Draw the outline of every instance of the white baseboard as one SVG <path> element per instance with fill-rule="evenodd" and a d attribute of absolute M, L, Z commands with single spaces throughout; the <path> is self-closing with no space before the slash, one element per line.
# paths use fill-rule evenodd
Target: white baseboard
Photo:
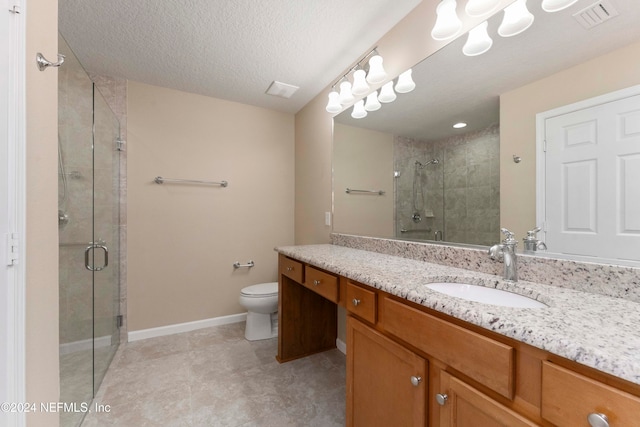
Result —
<path fill-rule="evenodd" d="M 346 355 L 347 347 L 346 348 L 346 343 L 338 338 L 337 340 L 336 338 L 336 346 L 339 351 Z"/>
<path fill-rule="evenodd" d="M 242 322 L 246 320 L 247 313 L 241 313 L 232 315 L 224 316 L 196 321 L 177 324 L 128 332 L 128 342 L 138 341 L 144 339 L 170 335 L 178 333 L 187 332 L 199 329 L 222 325 Z"/>

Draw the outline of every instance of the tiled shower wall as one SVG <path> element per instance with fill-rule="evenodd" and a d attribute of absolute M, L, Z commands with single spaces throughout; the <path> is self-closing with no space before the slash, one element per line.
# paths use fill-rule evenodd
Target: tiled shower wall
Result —
<path fill-rule="evenodd" d="M 396 182 L 396 237 L 435 240 L 437 231 L 443 231 L 442 240 L 459 243 L 490 245 L 500 241 L 499 202 L 499 125 L 494 125 L 483 130 L 435 141 L 424 141 L 396 136 L 394 143 L 395 170 L 399 172 Z M 420 221 L 416 222 L 412 218 L 415 213 L 419 213 Z M 416 160 L 426 166 L 420 169 L 415 166 Z M 438 159 L 439 163 L 426 165 L 432 159 Z M 414 178 L 419 182 L 414 192 Z"/>
<path fill-rule="evenodd" d="M 119 262 L 120 269 L 119 282 L 120 289 L 119 306 L 119 311 L 123 318 L 123 324 L 120 330 L 120 342 L 127 342 L 127 261 L 127 190 L 127 151 L 126 147 L 127 135 L 127 83 L 126 79 L 116 78 L 91 74 L 90 72 L 90 77 L 94 82 L 107 103 L 114 113 L 120 124 L 120 137 L 123 142 L 123 148 L 119 155 L 120 168 L 119 181 L 116 185 L 119 185 L 119 237 L 120 241 Z"/>

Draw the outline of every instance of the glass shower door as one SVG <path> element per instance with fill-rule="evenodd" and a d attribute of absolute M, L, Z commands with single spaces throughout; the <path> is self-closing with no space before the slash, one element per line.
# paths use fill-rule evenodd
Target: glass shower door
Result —
<path fill-rule="evenodd" d="M 119 312 L 119 190 L 119 152 L 116 148 L 116 141 L 120 135 L 119 122 L 96 87 L 93 84 L 94 100 L 93 170 L 93 246 L 89 251 L 91 255 L 89 268 L 93 268 L 93 326 L 94 348 L 94 395 L 98 389 L 119 344 L 118 316 Z"/>
<path fill-rule="evenodd" d="M 67 57 L 64 66 L 59 69 L 59 251 L 60 367 L 60 400 L 79 408 L 90 403 L 98 389 L 119 344 L 118 316 L 119 312 L 119 153 L 115 144 L 120 131 L 117 119 L 65 41 L 59 37 L 59 50 Z M 60 416 L 61 427 L 79 426 L 85 414 L 80 411 L 61 411 Z"/>

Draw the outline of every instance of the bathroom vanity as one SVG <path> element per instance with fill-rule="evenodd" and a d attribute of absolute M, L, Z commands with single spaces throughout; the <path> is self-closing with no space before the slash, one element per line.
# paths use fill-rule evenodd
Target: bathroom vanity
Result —
<path fill-rule="evenodd" d="M 335 245 L 279 247 L 279 325 L 278 360 L 284 362 L 335 347 L 337 331 L 336 305 L 347 309 L 347 426 L 568 426 L 640 426 L 640 304 L 622 299 L 564 288 L 523 281 L 514 284 L 494 275 Z M 480 303 L 449 296 L 427 288 L 426 284 L 444 281 L 466 283 L 511 291 L 545 303 L 544 308 L 513 308 Z"/>

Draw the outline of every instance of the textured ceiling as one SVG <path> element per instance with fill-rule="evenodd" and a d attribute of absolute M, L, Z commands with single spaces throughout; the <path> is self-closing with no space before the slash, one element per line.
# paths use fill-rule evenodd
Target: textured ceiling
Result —
<path fill-rule="evenodd" d="M 310 101 L 418 4 L 421 0 L 172 0 L 59 0 L 60 31 L 82 64 L 88 71 L 277 110 L 294 114 Z M 273 80 L 301 87 L 289 100 L 264 94 Z"/>

